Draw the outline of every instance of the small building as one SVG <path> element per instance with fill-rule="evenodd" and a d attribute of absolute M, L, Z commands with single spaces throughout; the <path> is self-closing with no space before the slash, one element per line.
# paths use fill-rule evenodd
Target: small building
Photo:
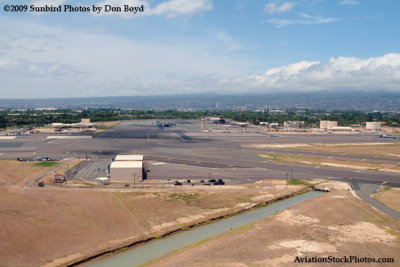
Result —
<path fill-rule="evenodd" d="M 219 117 L 205 117 L 205 120 L 208 121 L 214 122 L 219 121 L 222 119 Z"/>
<path fill-rule="evenodd" d="M 246 122 L 231 122 L 231 125 L 242 127 L 246 127 L 250 126 L 250 124 Z"/>
<path fill-rule="evenodd" d="M 110 178 L 106 177 L 98 177 L 100 178 L 96 178 L 95 181 L 101 183 L 102 185 L 106 185 L 110 184 Z"/>
<path fill-rule="evenodd" d="M 352 132 L 352 128 L 350 127 L 333 127 L 332 130 L 334 132 Z"/>
<path fill-rule="evenodd" d="M 114 180 L 127 181 L 134 181 L 134 179 L 138 180 L 142 180 L 143 176 L 143 162 L 141 161 L 113 161 L 110 166 L 110 179 Z"/>
<path fill-rule="evenodd" d="M 279 128 L 279 123 L 270 123 L 269 126 L 270 128 L 274 128 L 275 129 Z"/>
<path fill-rule="evenodd" d="M 305 127 L 305 122 L 303 121 L 285 121 L 283 126 L 286 128 L 300 128 Z"/>

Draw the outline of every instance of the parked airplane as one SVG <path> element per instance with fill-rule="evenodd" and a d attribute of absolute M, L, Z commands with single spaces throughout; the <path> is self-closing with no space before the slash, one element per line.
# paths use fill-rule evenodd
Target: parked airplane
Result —
<path fill-rule="evenodd" d="M 395 139 L 396 137 L 391 135 L 385 134 L 378 134 L 377 136 L 381 138 L 390 138 Z"/>

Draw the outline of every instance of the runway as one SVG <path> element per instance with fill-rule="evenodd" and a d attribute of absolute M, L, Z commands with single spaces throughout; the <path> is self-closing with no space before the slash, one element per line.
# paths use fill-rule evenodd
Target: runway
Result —
<path fill-rule="evenodd" d="M 400 139 L 379 139 L 375 135 L 355 134 L 297 134 L 233 133 L 215 133 L 201 130 L 200 120 L 169 120 L 176 123 L 176 127 L 157 127 L 154 120 L 144 120 L 142 121 L 124 121 L 108 131 L 88 137 L 60 138 L 49 138 L 45 135 L 34 135 L 17 137 L 13 139 L 0 139 L 0 159 L 14 159 L 18 157 L 57 157 L 61 158 L 72 157 L 85 157 L 87 153 L 94 159 L 101 158 L 110 159 L 117 154 L 143 154 L 148 162 L 150 168 L 149 179 L 166 177 L 171 178 L 178 178 L 196 176 L 208 177 L 209 173 L 230 179 L 234 183 L 240 183 L 244 181 L 274 178 L 286 179 L 286 173 L 300 179 L 319 178 L 346 180 L 354 180 L 377 184 L 387 181 L 388 186 L 400 186 L 400 173 L 351 169 L 288 163 L 267 160 L 257 155 L 259 153 L 300 154 L 343 160 L 398 164 L 400 158 L 390 157 L 362 156 L 358 155 L 312 152 L 278 149 L 260 149 L 243 147 L 247 144 L 291 144 L 305 143 L 310 144 L 319 143 L 390 142 L 400 143 Z M 151 164 L 164 161 L 165 165 Z"/>

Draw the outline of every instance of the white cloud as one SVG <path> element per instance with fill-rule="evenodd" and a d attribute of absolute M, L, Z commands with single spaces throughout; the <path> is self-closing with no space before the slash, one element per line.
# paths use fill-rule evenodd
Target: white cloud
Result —
<path fill-rule="evenodd" d="M 213 6 L 211 0 L 169 0 L 159 4 L 150 10 L 148 14 L 157 15 L 164 15 L 168 17 L 175 17 L 178 15 L 191 15 L 198 12 L 212 10 Z"/>
<path fill-rule="evenodd" d="M 274 18 L 267 21 L 268 22 L 275 25 L 275 26 L 279 28 L 284 27 L 289 25 L 293 25 L 300 24 L 307 25 L 322 24 L 335 22 L 340 20 L 340 18 L 328 18 L 321 16 L 313 16 L 303 13 L 299 13 L 299 17 L 294 19 L 282 19 Z"/>
<path fill-rule="evenodd" d="M 294 4 L 295 3 L 289 2 L 283 2 L 282 4 L 278 4 L 274 2 L 268 2 L 265 7 L 265 11 L 266 11 L 271 14 L 284 12 L 288 12 L 289 11 L 293 8 Z"/>
<path fill-rule="evenodd" d="M 109 95 L 133 95 L 164 94 L 182 91 L 201 90 L 201 82 L 195 89 L 193 82 L 198 77 L 207 77 L 211 72 L 223 76 L 239 75 L 248 64 L 247 62 L 233 59 L 225 54 L 226 44 L 213 34 L 206 45 L 197 40 L 187 43 L 178 42 L 166 44 L 151 42 L 136 41 L 103 33 L 86 32 L 77 30 L 35 23 L 19 19 L 7 18 L 0 18 L 0 79 L 2 83 L 0 97 L 27 97 Z M 219 37 L 229 43 L 229 36 L 221 33 Z M 190 82 L 191 86 L 185 87 Z"/>
<path fill-rule="evenodd" d="M 212 10 L 213 6 L 211 0 L 168 0 L 160 3 L 153 7 L 149 3 L 147 0 L 106 0 L 95 5 L 99 6 L 110 5 L 114 7 L 119 7 L 123 8 L 124 5 L 133 6 L 144 6 L 144 12 L 142 13 L 133 14 L 128 12 L 104 12 L 104 8 L 99 15 L 114 15 L 121 16 L 125 18 L 132 18 L 136 16 L 147 15 L 147 16 L 154 15 L 160 15 L 171 18 L 176 17 L 182 15 L 192 15 L 199 12 Z"/>
<path fill-rule="evenodd" d="M 9 60 L 5 58 L 1 58 L 0 56 L 0 70 L 3 69 L 14 69 L 19 65 L 18 61 L 13 60 Z"/>
<path fill-rule="evenodd" d="M 391 53 L 380 57 L 364 59 L 360 59 L 352 57 L 344 57 L 332 58 L 326 62 L 312 61 L 303 61 L 276 68 L 272 68 L 261 74 L 252 75 L 244 80 L 252 84 L 253 88 L 264 88 L 265 90 L 306 91 L 313 91 L 339 89 L 344 90 L 387 90 L 400 91 L 400 54 Z"/>
<path fill-rule="evenodd" d="M 13 18 L 0 18 L 0 74 L 1 86 L 0 97 L 67 97 L 125 95 L 144 95 L 190 93 L 206 93 L 210 92 L 231 93 L 288 91 L 350 90 L 390 90 L 400 92 L 400 54 L 392 53 L 379 57 L 363 59 L 352 57 L 344 57 L 332 58 L 326 61 L 302 61 L 266 70 L 261 73 L 247 75 L 254 67 L 249 61 L 241 60 L 223 52 L 233 38 L 223 31 L 217 31 L 211 34 L 215 39 L 204 47 L 201 43 L 195 40 L 191 43 L 159 44 L 152 42 L 140 42 L 104 33 L 84 32 L 78 30 L 40 24 Z"/>
<path fill-rule="evenodd" d="M 357 5 L 360 3 L 356 0 L 340 0 L 339 3 L 339 4 L 344 5 Z"/>

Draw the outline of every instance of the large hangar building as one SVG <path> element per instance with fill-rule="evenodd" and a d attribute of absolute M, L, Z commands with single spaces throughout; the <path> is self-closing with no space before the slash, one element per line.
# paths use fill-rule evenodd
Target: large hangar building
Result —
<path fill-rule="evenodd" d="M 116 181 L 114 180 L 121 181 L 135 181 L 142 180 L 147 178 L 146 174 L 146 170 L 144 168 L 143 159 L 143 155 L 117 155 L 113 161 L 110 166 L 110 179 Z"/>
<path fill-rule="evenodd" d="M 142 161 L 143 163 L 144 156 L 142 155 L 117 155 L 114 159 L 114 161 Z"/>

